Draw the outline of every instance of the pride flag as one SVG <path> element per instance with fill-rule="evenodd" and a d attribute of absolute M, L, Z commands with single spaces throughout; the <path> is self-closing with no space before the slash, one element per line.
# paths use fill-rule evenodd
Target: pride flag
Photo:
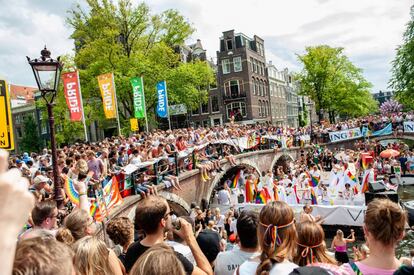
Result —
<path fill-rule="evenodd" d="M 320 181 L 320 175 L 319 177 L 312 175 L 308 172 L 306 172 L 306 174 L 309 179 L 309 186 L 313 187 L 317 187 Z"/>
<path fill-rule="evenodd" d="M 245 194 L 246 198 L 245 201 L 248 202 L 253 202 L 254 196 L 254 189 L 252 185 L 255 183 L 253 183 L 249 180 L 246 181 L 245 190 Z"/>
<path fill-rule="evenodd" d="M 293 187 L 296 199 L 297 203 L 301 202 L 300 201 L 300 199 L 297 192 L 297 186 L 296 183 Z"/>
<path fill-rule="evenodd" d="M 266 204 L 270 199 L 271 201 L 271 197 L 267 189 L 265 188 L 264 188 L 259 192 L 257 193 L 256 198 L 256 203 L 259 204 Z"/>
<path fill-rule="evenodd" d="M 235 189 L 233 188 L 237 188 L 239 179 L 240 177 L 240 169 L 236 174 L 230 186 L 230 188 Z"/>
<path fill-rule="evenodd" d="M 318 204 L 317 199 L 317 197 L 313 188 L 311 188 L 311 204 L 314 205 Z"/>
<path fill-rule="evenodd" d="M 77 191 L 76 191 L 74 187 L 73 180 L 70 178 L 66 176 L 64 176 L 65 181 L 64 184 L 64 190 L 66 194 L 72 203 L 78 206 L 79 206 L 79 195 Z"/>
<path fill-rule="evenodd" d="M 348 169 L 347 175 L 352 181 L 357 182 L 356 178 Z"/>
<path fill-rule="evenodd" d="M 361 190 L 361 193 L 364 193 L 368 191 L 369 189 L 369 173 L 370 175 L 369 171 L 365 171 L 365 176 L 364 174 L 363 182 Z"/>

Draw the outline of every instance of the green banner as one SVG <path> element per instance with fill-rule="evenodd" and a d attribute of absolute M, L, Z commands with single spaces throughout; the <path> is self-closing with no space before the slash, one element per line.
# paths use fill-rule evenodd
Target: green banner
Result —
<path fill-rule="evenodd" d="M 133 100 L 134 104 L 135 118 L 145 118 L 145 99 L 144 92 L 143 81 L 142 77 L 135 77 L 130 80 L 132 86 L 133 92 Z"/>

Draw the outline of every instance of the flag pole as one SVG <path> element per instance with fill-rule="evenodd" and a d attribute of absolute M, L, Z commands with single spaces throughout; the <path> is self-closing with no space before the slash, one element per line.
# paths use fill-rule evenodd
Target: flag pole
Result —
<path fill-rule="evenodd" d="M 85 118 L 84 108 L 82 95 L 80 83 L 79 71 L 77 70 L 76 69 L 78 84 L 80 98 L 80 102 L 82 107 L 82 120 L 84 128 L 85 140 L 87 142 L 88 142 L 88 138 L 87 131 L 86 127 Z"/>
<path fill-rule="evenodd" d="M 166 100 L 167 98 L 166 103 L 167 113 L 169 128 L 170 131 L 171 129 L 171 123 L 169 109 L 168 94 L 167 89 L 167 85 L 165 80 L 164 83 L 165 81 L 165 86 Z"/>
<path fill-rule="evenodd" d="M 145 96 L 144 83 L 142 75 L 141 77 L 142 87 L 142 91 L 144 102 L 145 119 L 146 127 L 146 131 L 147 133 L 149 132 L 148 123 L 147 116 L 146 105 Z"/>
<path fill-rule="evenodd" d="M 116 88 L 114 80 L 114 74 L 112 73 L 111 72 L 112 76 L 112 83 L 115 95 L 115 103 L 117 119 L 118 133 L 119 136 L 121 136 L 120 124 L 119 117 L 118 107 L 117 98 Z"/>

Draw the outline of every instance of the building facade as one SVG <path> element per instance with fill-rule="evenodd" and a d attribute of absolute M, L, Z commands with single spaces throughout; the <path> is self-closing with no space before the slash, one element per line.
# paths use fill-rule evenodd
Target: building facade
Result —
<path fill-rule="evenodd" d="M 289 72 L 287 68 L 286 67 L 283 71 L 285 77 L 286 83 L 286 99 L 287 121 L 287 126 L 292 127 L 294 128 L 299 127 L 299 99 L 298 95 L 299 89 L 299 83 L 295 81 L 294 80 L 293 73 Z"/>
<path fill-rule="evenodd" d="M 282 127 L 287 125 L 287 108 L 286 93 L 287 85 L 284 72 L 279 70 L 273 65 L 271 61 L 267 65 L 267 70 L 269 82 L 270 107 L 271 111 L 271 120 L 272 124 L 278 126 Z"/>
<path fill-rule="evenodd" d="M 236 33 L 232 30 L 223 32 L 223 36 L 220 39 L 220 49 L 217 53 L 217 60 L 218 90 L 222 97 L 224 106 L 224 113 L 223 118 L 225 122 L 230 122 L 233 118 L 236 122 L 243 123 L 271 122 L 269 89 L 264 46 L 264 40 L 255 35 L 252 39 L 241 33 Z"/>
<path fill-rule="evenodd" d="M 180 57 L 182 62 L 189 62 L 198 60 L 207 62 L 215 72 L 216 80 L 215 84 L 209 85 L 208 90 L 208 97 L 207 102 L 200 102 L 198 108 L 194 110 L 188 110 L 188 118 L 190 126 L 196 127 L 200 126 L 205 127 L 209 127 L 215 125 L 222 125 L 224 121 L 223 118 L 223 99 L 218 88 L 217 83 L 217 66 L 211 61 L 207 61 L 206 51 L 203 47 L 200 39 L 199 38 L 195 44 L 189 45 L 183 48 L 180 53 Z"/>
<path fill-rule="evenodd" d="M 378 93 L 374 93 L 373 96 L 375 100 L 379 102 L 379 106 L 380 105 L 386 101 L 390 100 L 393 96 L 395 94 L 391 91 L 386 91 L 384 92 L 380 90 Z"/>

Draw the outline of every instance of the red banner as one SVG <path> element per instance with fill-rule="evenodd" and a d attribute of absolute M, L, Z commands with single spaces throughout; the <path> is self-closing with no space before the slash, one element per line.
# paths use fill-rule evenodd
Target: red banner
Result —
<path fill-rule="evenodd" d="M 62 74 L 62 76 L 66 101 L 70 112 L 70 121 L 82 121 L 82 108 L 79 83 L 78 76 L 77 72 L 70 72 Z"/>

